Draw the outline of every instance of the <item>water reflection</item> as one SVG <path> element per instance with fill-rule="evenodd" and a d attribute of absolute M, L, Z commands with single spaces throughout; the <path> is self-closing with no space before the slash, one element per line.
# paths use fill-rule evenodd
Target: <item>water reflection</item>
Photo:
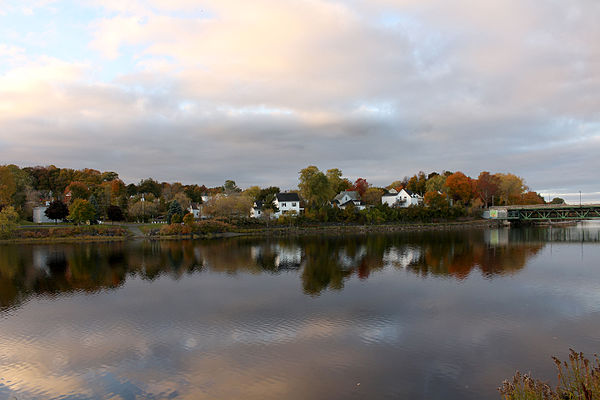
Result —
<path fill-rule="evenodd" d="M 465 279 L 474 269 L 489 277 L 517 272 L 548 243 L 549 237 L 591 239 L 557 230 L 553 233 L 547 230 L 529 231 L 525 238 L 522 231 L 504 229 L 489 231 L 408 233 L 400 235 L 375 235 L 364 237 L 352 236 L 277 240 L 239 239 L 204 242 L 151 242 L 96 244 L 25 246 L 2 246 L 0 253 L 0 307 L 5 308 L 15 305 L 35 294 L 55 295 L 77 291 L 91 292 L 119 287 L 130 277 L 139 277 L 145 280 L 153 280 L 163 275 L 178 279 L 183 275 L 205 270 L 222 273 L 276 274 L 285 271 L 298 271 L 305 294 L 318 295 L 326 289 L 341 290 L 347 279 L 353 276 L 363 279 L 387 267 L 406 270 L 421 276 L 436 276 Z"/>
<path fill-rule="evenodd" d="M 600 272 L 597 267 L 600 247 L 596 245 L 597 231 L 578 234 L 574 228 L 561 229 L 438 232 L 271 240 L 243 239 L 202 242 L 138 242 L 128 243 L 0 247 L 0 398 L 63 399 L 145 398 L 294 399 L 419 398 L 452 400 L 498 398 L 494 388 L 517 368 L 531 370 L 546 380 L 555 374 L 549 355 L 574 347 L 588 353 L 600 348 Z M 583 245 L 587 245 L 584 257 L 577 257 Z"/>

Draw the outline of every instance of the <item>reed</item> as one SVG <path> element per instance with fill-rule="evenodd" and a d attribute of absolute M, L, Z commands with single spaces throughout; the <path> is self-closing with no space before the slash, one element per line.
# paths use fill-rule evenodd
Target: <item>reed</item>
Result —
<path fill-rule="evenodd" d="M 595 354 L 591 362 L 583 354 L 570 349 L 568 362 L 563 362 L 556 357 L 552 357 L 558 371 L 558 384 L 554 390 L 547 383 L 534 379 L 530 375 L 517 372 L 511 381 L 505 380 L 498 389 L 504 400 L 600 400 L 600 358 Z"/>

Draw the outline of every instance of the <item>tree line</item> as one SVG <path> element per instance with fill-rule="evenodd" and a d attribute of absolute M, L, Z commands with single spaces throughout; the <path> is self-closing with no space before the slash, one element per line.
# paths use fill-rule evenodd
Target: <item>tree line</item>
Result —
<path fill-rule="evenodd" d="M 275 210 L 274 199 L 280 188 L 275 186 L 267 187 L 252 186 L 243 190 L 232 180 L 226 180 L 222 186 L 208 187 L 204 185 L 161 182 L 151 178 L 127 184 L 120 179 L 118 173 L 110 171 L 103 172 L 88 168 L 79 170 L 49 166 L 21 167 L 3 164 L 0 168 L 0 209 L 6 209 L 4 218 L 31 220 L 33 209 L 45 200 L 53 200 L 46 213 L 51 219 L 60 220 L 67 218 L 75 222 L 90 220 L 135 221 L 142 222 L 164 217 L 168 222 L 181 222 L 191 203 L 203 204 L 203 197 L 211 199 L 203 205 L 205 214 L 217 217 L 247 216 L 254 202 L 262 202 L 264 208 Z M 383 187 L 373 186 L 363 177 L 352 182 L 337 168 L 322 171 L 316 166 L 309 166 L 299 171 L 297 191 L 303 200 L 305 219 L 319 221 L 389 221 L 428 217 L 423 210 L 404 211 L 400 217 L 397 210 L 388 210 L 381 205 L 381 197 L 388 191 L 406 189 L 423 196 L 428 215 L 432 218 L 461 214 L 461 209 L 475 209 L 492 205 L 529 204 L 541 204 L 545 202 L 541 195 L 528 189 L 523 178 L 510 173 L 481 172 L 477 178 L 472 178 L 461 172 L 446 171 L 426 173 L 422 171 L 410 177 L 406 176 Z M 345 190 L 356 191 L 366 205 L 372 206 L 360 214 L 352 210 L 339 210 L 329 204 L 335 195 Z M 562 202 L 561 198 L 552 202 Z"/>

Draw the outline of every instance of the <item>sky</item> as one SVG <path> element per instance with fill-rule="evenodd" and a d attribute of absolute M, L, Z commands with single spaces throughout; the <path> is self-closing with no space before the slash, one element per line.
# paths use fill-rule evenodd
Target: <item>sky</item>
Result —
<path fill-rule="evenodd" d="M 20 166 L 47 165 L 117 171 L 127 183 L 151 176 L 161 181 L 218 185 L 231 178 L 241 187 L 274 185 L 295 189 L 300 169 L 313 164 L 324 170 L 339 167 L 350 180 L 362 177 L 378 187 L 422 171 L 459 170 L 475 178 L 482 171 L 515 173 L 546 198 L 557 196 L 573 201 L 600 201 L 600 76 L 600 2 L 594 0 L 67 0 L 0 0 L 0 164 L 14 163 Z"/>

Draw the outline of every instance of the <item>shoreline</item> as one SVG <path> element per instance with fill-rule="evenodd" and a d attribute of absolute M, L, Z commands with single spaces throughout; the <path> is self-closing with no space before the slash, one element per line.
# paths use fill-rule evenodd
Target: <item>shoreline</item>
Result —
<path fill-rule="evenodd" d="M 426 223 L 391 224 L 373 225 L 351 225 L 347 224 L 333 225 L 291 226 L 282 226 L 254 228 L 240 228 L 236 231 L 207 234 L 163 235 L 147 235 L 141 236 L 132 234 L 124 236 L 79 236 L 32 238 L 17 238 L 0 240 L 0 244 L 40 244 L 102 242 L 122 242 L 134 240 L 150 240 L 154 241 L 167 240 L 204 240 L 223 239 L 237 237 L 283 237 L 347 235 L 347 234 L 364 235 L 374 233 L 382 234 L 389 233 L 413 231 L 417 232 L 468 229 L 478 229 L 498 227 L 503 226 L 500 221 L 474 220 L 446 222 Z"/>

